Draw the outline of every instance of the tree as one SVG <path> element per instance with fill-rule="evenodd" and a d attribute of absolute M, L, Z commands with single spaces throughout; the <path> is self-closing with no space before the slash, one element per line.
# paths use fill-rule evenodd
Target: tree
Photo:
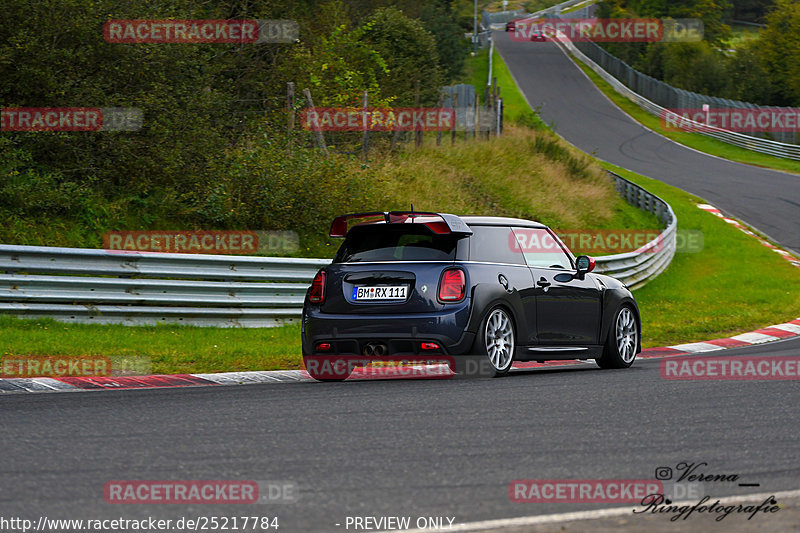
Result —
<path fill-rule="evenodd" d="M 731 98 L 760 105 L 771 105 L 775 100 L 775 90 L 771 78 L 771 74 L 767 71 L 760 41 L 754 40 L 744 45 L 737 50 L 735 56 L 729 60 L 727 68 L 731 85 L 730 92 Z"/>
<path fill-rule="evenodd" d="M 718 44 L 730 37 L 730 28 L 724 21 L 729 20 L 733 10 L 733 6 L 730 0 L 611 0 L 606 7 L 601 8 L 600 16 L 611 16 L 616 17 L 627 16 L 631 17 L 674 18 L 697 18 L 703 21 L 705 29 L 705 39 L 713 44 Z"/>
<path fill-rule="evenodd" d="M 471 48 L 468 40 L 465 39 L 463 29 L 455 20 L 449 0 L 441 0 L 437 2 L 431 2 L 426 5 L 421 14 L 421 19 L 425 27 L 434 37 L 439 59 L 439 65 L 447 81 L 451 80 L 461 73 L 466 55 Z"/>
<path fill-rule="evenodd" d="M 783 105 L 787 106 L 800 105 L 800 4 L 793 0 L 776 0 L 775 8 L 767 17 L 767 27 L 761 34 L 759 40 L 765 66 L 770 75 L 771 81 L 775 91 L 776 105 Z"/>
<path fill-rule="evenodd" d="M 664 81 L 671 85 L 687 90 L 713 96 L 723 95 L 727 88 L 727 76 L 721 54 L 704 42 L 696 43 L 674 43 L 664 48 L 663 57 Z"/>
<path fill-rule="evenodd" d="M 767 14 L 774 5 L 774 0 L 733 0 L 733 19 L 737 21 L 742 21 L 759 23 L 763 23 Z"/>
<path fill-rule="evenodd" d="M 420 21 L 411 19 L 398 9 L 391 7 L 378 9 L 365 23 L 360 30 L 360 39 L 385 59 L 387 69 L 377 73 L 378 84 L 397 96 L 397 103 L 401 105 L 412 105 L 414 101 L 415 83 L 421 81 L 421 104 L 426 105 L 435 105 L 438 101 L 439 93 L 444 77 L 439 65 L 439 60 L 434 37 L 425 29 Z"/>

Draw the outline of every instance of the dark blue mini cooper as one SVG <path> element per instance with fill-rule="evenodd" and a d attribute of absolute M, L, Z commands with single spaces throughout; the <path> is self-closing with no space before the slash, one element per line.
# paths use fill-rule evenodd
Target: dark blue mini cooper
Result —
<path fill-rule="evenodd" d="M 332 262 L 317 273 L 307 293 L 302 316 L 302 348 L 305 361 L 318 356 L 356 356 L 373 362 L 398 356 L 445 355 L 457 362 L 466 356 L 478 356 L 489 363 L 492 376 L 506 374 L 514 361 L 538 361 L 561 359 L 594 359 L 603 368 L 629 368 L 640 349 L 640 314 L 633 295 L 619 280 L 592 272 L 595 260 L 585 255 L 575 258 L 553 231 L 539 223 L 520 219 L 411 212 L 377 212 L 343 215 L 334 220 L 329 235 L 345 239 Z"/>

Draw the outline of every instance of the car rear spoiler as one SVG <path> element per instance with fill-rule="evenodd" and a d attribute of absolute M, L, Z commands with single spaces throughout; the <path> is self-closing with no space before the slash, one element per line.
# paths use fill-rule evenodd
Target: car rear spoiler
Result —
<path fill-rule="evenodd" d="M 393 224 L 414 223 L 423 224 L 436 234 L 456 234 L 469 235 L 473 233 L 467 224 L 456 215 L 442 213 L 407 211 L 394 211 L 390 212 L 372 212 L 348 214 L 337 217 L 333 220 L 329 235 L 333 237 L 344 237 L 352 227 L 361 225 L 378 224 Z"/>

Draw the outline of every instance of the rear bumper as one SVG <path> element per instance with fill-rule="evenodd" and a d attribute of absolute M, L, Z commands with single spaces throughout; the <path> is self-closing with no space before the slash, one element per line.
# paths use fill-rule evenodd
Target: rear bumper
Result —
<path fill-rule="evenodd" d="M 303 311 L 302 320 L 302 355 L 321 354 L 362 354 L 364 346 L 368 343 L 382 342 L 388 348 L 387 355 L 424 354 L 465 354 L 471 350 L 475 334 L 466 331 L 470 317 L 470 306 L 468 298 L 465 302 L 448 307 L 444 310 L 430 313 L 396 314 L 333 314 L 323 313 L 316 307 L 306 306 Z M 420 349 L 420 342 L 435 342 L 442 348 L 438 351 L 424 351 Z M 320 342 L 327 342 L 331 344 L 331 350 L 324 352 L 315 352 L 314 348 Z"/>

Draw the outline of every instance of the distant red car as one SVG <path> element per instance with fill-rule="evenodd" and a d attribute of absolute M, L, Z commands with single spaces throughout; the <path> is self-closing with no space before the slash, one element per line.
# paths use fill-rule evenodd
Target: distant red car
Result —
<path fill-rule="evenodd" d="M 547 37 L 542 30 L 535 29 L 537 30 L 532 30 L 531 33 L 530 40 L 532 41 L 539 42 L 543 42 L 547 41 Z"/>
<path fill-rule="evenodd" d="M 506 25 L 505 31 L 507 32 L 511 32 L 515 31 L 516 27 L 516 20 L 510 20 Z"/>

